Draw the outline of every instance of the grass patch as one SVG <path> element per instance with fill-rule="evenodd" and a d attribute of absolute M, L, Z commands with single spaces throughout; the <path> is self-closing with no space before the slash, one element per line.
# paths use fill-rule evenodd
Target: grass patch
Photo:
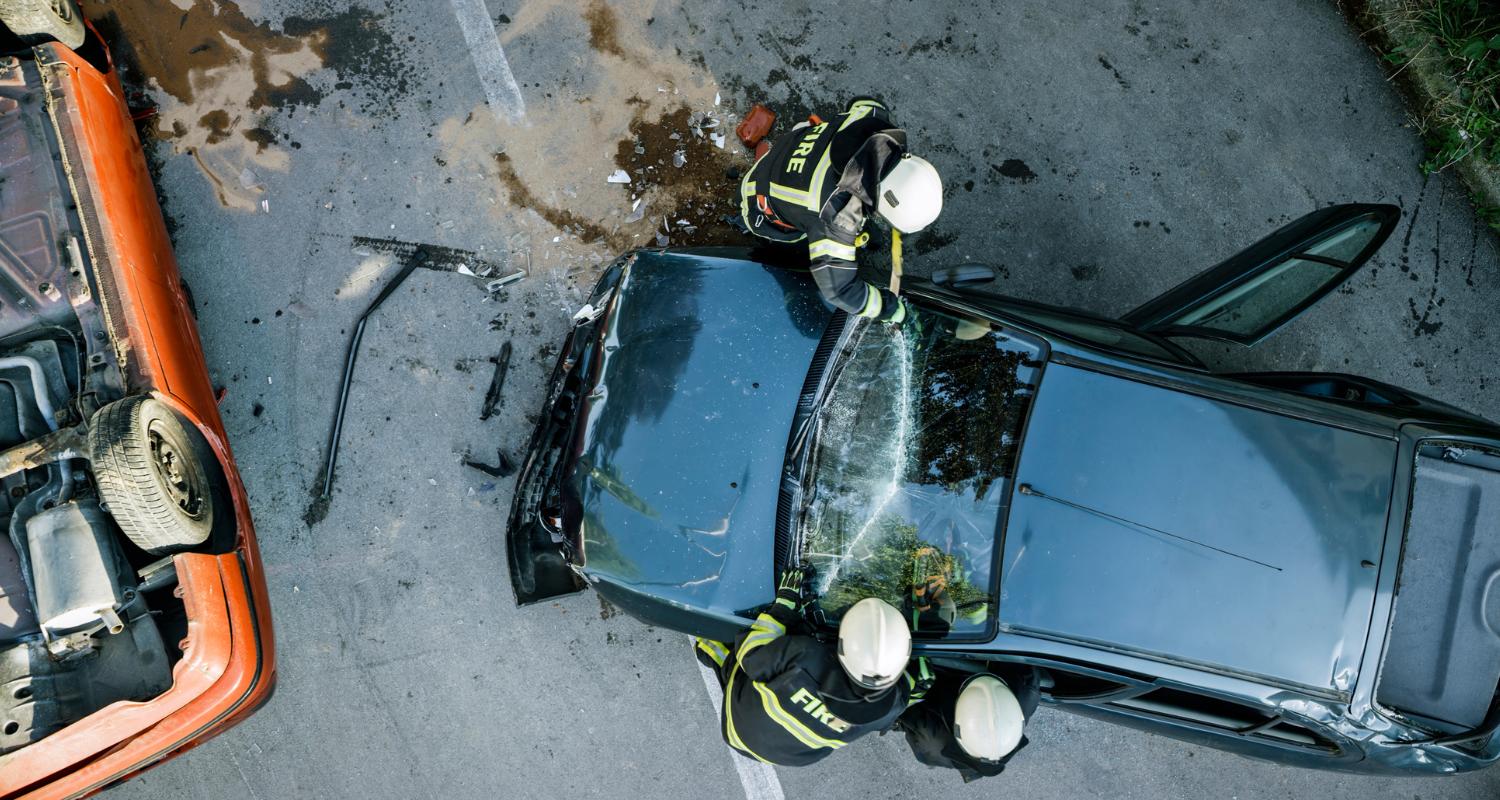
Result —
<path fill-rule="evenodd" d="M 1384 57 L 1403 71 L 1420 63 L 1439 80 L 1427 87 L 1430 99 L 1417 121 L 1430 153 L 1421 166 L 1428 172 L 1441 171 L 1472 158 L 1492 165 L 1500 163 L 1500 0 L 1405 0 L 1392 9 L 1397 19 L 1397 42 Z"/>

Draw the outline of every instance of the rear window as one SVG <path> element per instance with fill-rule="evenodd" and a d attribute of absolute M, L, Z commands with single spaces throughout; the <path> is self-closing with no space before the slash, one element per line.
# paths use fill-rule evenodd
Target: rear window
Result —
<path fill-rule="evenodd" d="M 1420 717 L 1445 733 L 1466 730 L 1482 724 L 1500 682 L 1500 592 L 1491 588 L 1500 576 L 1500 454 L 1468 444 L 1425 443 L 1418 451 L 1412 482 L 1412 495 L 1386 653 L 1376 694 L 1380 704 Z"/>

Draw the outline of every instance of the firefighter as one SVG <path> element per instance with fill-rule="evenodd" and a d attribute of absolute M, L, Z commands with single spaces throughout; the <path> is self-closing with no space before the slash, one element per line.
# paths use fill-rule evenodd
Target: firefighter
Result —
<path fill-rule="evenodd" d="M 945 673 L 939 676 L 923 703 L 906 711 L 897 722 L 918 761 L 929 766 L 956 769 L 966 783 L 1002 773 L 1010 759 L 1028 743 L 1024 735 L 1024 723 L 1035 712 L 1039 699 L 1037 670 L 1027 665 L 992 665 L 999 674 L 977 674 L 964 679 Z"/>
<path fill-rule="evenodd" d="M 899 258 L 899 235 L 919 232 L 935 220 L 942 208 L 942 183 L 932 164 L 907 152 L 905 131 L 895 127 L 885 106 L 874 99 L 856 99 L 843 114 L 828 122 L 816 120 L 792 130 L 761 155 L 741 183 L 742 222 L 752 234 L 778 242 L 807 242 L 813 277 L 825 300 L 849 313 L 898 324 L 905 319 L 905 305 L 891 291 L 861 280 L 857 275 L 856 245 L 863 243 L 862 228 L 872 211 L 898 231 L 893 236 L 893 258 Z"/>
<path fill-rule="evenodd" d="M 797 766 L 814 763 L 865 734 L 887 730 L 910 705 L 919 701 L 928 684 L 926 660 L 919 660 L 920 681 L 906 670 L 911 656 L 911 635 L 899 611 L 882 600 L 867 597 L 848 608 L 839 624 L 837 647 L 814 638 L 803 614 L 811 597 L 806 587 L 811 568 L 793 567 L 780 573 L 776 600 L 731 647 L 703 638 L 696 641 L 699 659 L 716 670 L 723 685 L 722 734 L 726 742 L 741 754 L 774 764 Z"/>

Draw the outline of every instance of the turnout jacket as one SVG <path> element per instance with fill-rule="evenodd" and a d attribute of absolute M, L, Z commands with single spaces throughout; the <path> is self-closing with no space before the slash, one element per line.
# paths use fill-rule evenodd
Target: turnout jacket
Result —
<path fill-rule="evenodd" d="M 798 766 L 814 763 L 865 734 L 887 730 L 910 704 L 919 701 L 922 688 L 908 672 L 890 689 L 874 693 L 850 681 L 837 659 L 834 646 L 806 635 L 787 632 L 805 625 L 797 612 L 775 603 L 734 644 L 732 650 L 719 643 L 699 639 L 699 649 L 718 664 L 724 685 L 722 734 L 729 746 L 750 757 L 779 765 Z"/>
<path fill-rule="evenodd" d="M 743 221 L 753 234 L 785 243 L 807 240 L 813 277 L 825 299 L 848 313 L 888 320 L 900 308 L 890 291 L 858 279 L 855 244 L 870 211 L 876 208 L 879 183 L 906 151 L 906 132 L 895 127 L 885 106 L 873 99 L 857 99 L 835 119 L 795 130 L 780 137 L 744 178 L 741 185 Z"/>
<path fill-rule="evenodd" d="M 918 761 L 931 767 L 951 768 L 958 771 L 966 783 L 983 777 L 1001 774 L 1010 760 L 1029 743 L 1024 735 L 1015 749 L 999 761 L 992 762 L 976 759 L 963 750 L 953 731 L 954 710 L 963 682 L 970 676 L 944 672 L 940 675 L 928 694 L 925 702 L 906 711 L 898 720 L 898 727 L 905 731 L 906 739 Z M 1003 680 L 1015 695 L 1027 720 L 1031 718 L 1039 702 L 1038 676 L 1034 668 L 1022 665 L 997 666 L 992 673 Z"/>

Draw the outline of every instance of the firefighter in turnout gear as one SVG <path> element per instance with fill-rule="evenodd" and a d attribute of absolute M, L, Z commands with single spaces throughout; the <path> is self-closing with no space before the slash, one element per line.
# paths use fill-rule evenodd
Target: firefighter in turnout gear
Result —
<path fill-rule="evenodd" d="M 881 600 L 869 597 L 850 607 L 840 622 L 837 647 L 813 638 L 804 614 L 811 593 L 806 588 L 811 568 L 795 567 L 781 572 L 776 600 L 732 646 L 705 639 L 697 640 L 697 655 L 705 665 L 715 669 L 723 685 L 722 734 L 729 746 L 751 758 L 791 767 L 814 763 L 865 734 L 887 730 L 909 706 L 919 701 L 930 683 L 925 660 L 918 659 L 919 680 L 907 671 L 911 650 L 911 635 L 899 611 Z"/>
<path fill-rule="evenodd" d="M 842 114 L 827 123 L 814 119 L 784 135 L 759 158 L 740 184 L 742 221 L 752 234 L 778 242 L 807 242 L 813 277 L 824 298 L 845 312 L 895 323 L 903 322 L 906 307 L 892 291 L 861 280 L 857 273 L 856 252 L 868 214 L 877 214 L 893 227 L 893 258 L 899 258 L 899 233 L 914 234 L 934 222 L 942 208 L 941 177 L 930 163 L 907 152 L 905 131 L 895 127 L 885 106 L 874 99 L 857 99 Z"/>
<path fill-rule="evenodd" d="M 991 664 L 993 673 L 965 677 L 944 672 L 938 676 L 924 703 L 905 712 L 897 722 L 918 761 L 929 766 L 956 769 L 966 783 L 983 777 L 1001 774 L 1012 757 L 1029 743 L 1024 734 L 1024 724 L 1034 714 L 1039 702 L 1039 678 L 1036 668 L 1021 664 Z"/>

